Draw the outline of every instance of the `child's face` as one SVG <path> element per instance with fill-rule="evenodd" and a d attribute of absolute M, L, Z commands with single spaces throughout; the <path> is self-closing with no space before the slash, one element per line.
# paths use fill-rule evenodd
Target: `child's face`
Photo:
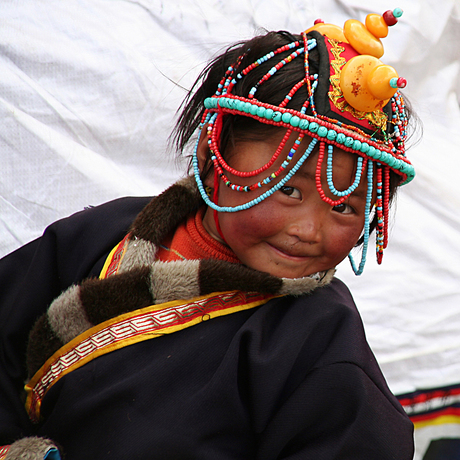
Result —
<path fill-rule="evenodd" d="M 340 206 L 332 207 L 321 199 L 315 185 L 315 175 L 318 153 L 317 149 L 283 188 L 250 209 L 233 213 L 219 213 L 219 224 L 226 243 L 243 263 L 252 268 L 280 277 L 299 278 L 334 267 L 344 259 L 357 242 L 364 227 L 367 180 L 363 177 L 359 186 L 351 196 Z M 261 142 L 248 141 L 237 143 L 228 162 L 234 168 L 240 171 L 252 171 L 269 162 L 283 135 Z M 345 190 L 353 182 L 356 164 L 356 156 L 335 147 L 333 157 L 333 179 L 336 189 Z M 232 191 L 221 182 L 219 188 L 219 206 L 234 206 L 247 202 L 265 191 L 267 187 L 247 193 Z M 292 135 L 285 149 L 271 168 L 256 176 L 246 179 L 228 175 L 230 181 L 240 185 L 250 185 L 263 179 L 279 168 L 296 137 Z M 212 210 L 208 209 L 204 217 L 204 227 L 217 240 L 223 242 L 216 229 Z M 326 179 L 326 157 L 323 163 L 322 184 L 325 195 L 337 200 L 329 191 Z M 305 137 L 292 163 L 304 152 L 311 139 Z M 209 177 L 206 183 L 212 187 L 213 179 Z"/>

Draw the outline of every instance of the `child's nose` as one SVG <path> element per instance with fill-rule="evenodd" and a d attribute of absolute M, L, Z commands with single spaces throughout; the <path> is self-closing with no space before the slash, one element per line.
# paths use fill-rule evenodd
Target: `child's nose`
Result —
<path fill-rule="evenodd" d="M 311 207 L 301 212 L 294 218 L 289 227 L 289 234 L 298 238 L 302 242 L 312 244 L 320 242 L 321 236 L 322 221 L 323 211 L 318 207 Z"/>

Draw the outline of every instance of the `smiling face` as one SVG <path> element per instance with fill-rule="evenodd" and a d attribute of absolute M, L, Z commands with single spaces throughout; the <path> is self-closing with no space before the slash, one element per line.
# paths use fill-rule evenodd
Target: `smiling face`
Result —
<path fill-rule="evenodd" d="M 219 223 L 225 241 L 219 236 L 211 209 L 207 209 L 203 221 L 204 226 L 211 236 L 229 246 L 242 263 L 254 269 L 285 278 L 299 278 L 334 267 L 344 259 L 357 242 L 364 226 L 367 183 L 365 176 L 352 195 L 341 205 L 333 207 L 322 200 L 316 188 L 315 175 L 318 153 L 316 148 L 313 153 L 294 176 L 278 191 L 265 200 L 249 209 L 232 213 L 218 213 Z M 229 165 L 240 171 L 252 171 L 267 163 L 272 157 L 284 134 L 278 133 L 271 138 L 261 141 L 239 141 L 230 153 Z M 354 180 L 357 156 L 335 147 L 333 158 L 333 179 L 335 187 L 339 190 L 347 189 Z M 234 191 L 220 183 L 218 202 L 219 206 L 234 206 L 245 203 L 266 191 L 266 187 L 246 193 Z M 241 178 L 228 174 L 229 180 L 240 185 L 250 185 L 263 179 L 279 168 L 296 137 L 293 133 L 277 161 L 265 172 L 250 178 Z M 330 193 L 326 180 L 326 165 L 323 161 L 322 185 L 327 197 L 338 199 Z M 305 136 L 293 162 L 305 151 L 311 139 Z M 207 147 L 205 142 L 199 142 L 198 155 L 203 161 Z M 213 186 L 213 177 L 208 177 L 205 184 Z"/>

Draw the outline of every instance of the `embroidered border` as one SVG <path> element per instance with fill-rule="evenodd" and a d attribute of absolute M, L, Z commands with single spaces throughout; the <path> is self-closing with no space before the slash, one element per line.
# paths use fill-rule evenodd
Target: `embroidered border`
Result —
<path fill-rule="evenodd" d="M 264 304 L 276 296 L 253 293 L 245 293 L 238 291 L 232 291 L 198 297 L 189 301 L 174 301 L 152 306 L 122 315 L 97 325 L 80 335 L 64 346 L 48 359 L 42 367 L 25 387 L 27 393 L 26 408 L 30 418 L 35 423 L 39 422 L 42 399 L 54 383 L 67 374 L 98 357 L 129 345 L 178 331 L 210 319 L 253 308 Z"/>
<path fill-rule="evenodd" d="M 10 448 L 10 445 L 5 445 L 7 446 L 1 446 L 0 449 L 0 460 L 4 460 L 5 459 L 8 452 Z"/>

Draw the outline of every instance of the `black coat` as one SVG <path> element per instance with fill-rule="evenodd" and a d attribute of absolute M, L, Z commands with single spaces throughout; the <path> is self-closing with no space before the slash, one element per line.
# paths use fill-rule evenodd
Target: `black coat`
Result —
<path fill-rule="evenodd" d="M 23 436 L 44 436 L 59 444 L 67 460 L 94 458 L 133 459 L 334 459 L 413 459 L 412 425 L 399 404 L 389 390 L 366 340 L 361 320 L 348 289 L 337 279 L 307 295 L 278 297 L 259 307 L 213 319 L 174 333 L 128 346 L 95 359 L 60 379 L 47 393 L 42 404 L 43 421 L 35 426 L 29 422 L 21 397 L 26 372 L 25 363 L 27 336 L 35 321 L 62 291 L 88 277 L 98 275 L 109 252 L 125 235 L 135 217 L 150 200 L 145 198 L 126 198 L 84 211 L 50 226 L 42 237 L 8 256 L 0 262 L 1 391 L 0 420 L 0 446 Z"/>

